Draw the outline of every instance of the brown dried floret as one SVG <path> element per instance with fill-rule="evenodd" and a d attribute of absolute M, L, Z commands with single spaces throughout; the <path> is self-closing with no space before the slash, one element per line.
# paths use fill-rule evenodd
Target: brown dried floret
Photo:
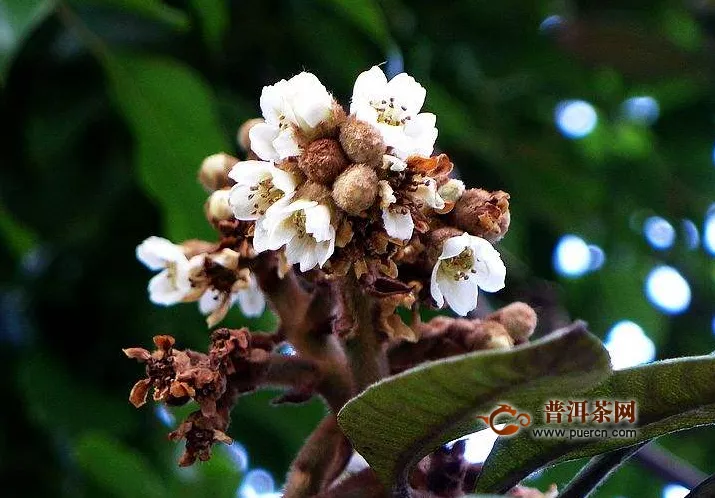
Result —
<path fill-rule="evenodd" d="M 468 189 L 456 203 L 450 217 L 457 227 L 473 235 L 485 238 L 489 242 L 494 243 L 501 239 L 506 233 L 510 225 L 509 194 L 503 191 L 490 192 L 482 189 Z"/>
<path fill-rule="evenodd" d="M 179 461 L 179 465 L 183 467 L 191 465 L 197 460 L 206 461 L 210 459 L 212 446 L 217 442 L 228 444 L 232 444 L 232 439 L 224 433 L 225 425 L 223 417 L 205 417 L 200 410 L 191 414 L 177 429 L 169 434 L 169 439 L 177 441 L 185 438 L 186 442 L 185 451 Z"/>

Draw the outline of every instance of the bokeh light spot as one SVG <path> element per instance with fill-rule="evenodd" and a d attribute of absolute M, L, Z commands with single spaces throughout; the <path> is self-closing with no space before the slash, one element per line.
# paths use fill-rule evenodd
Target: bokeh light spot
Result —
<path fill-rule="evenodd" d="M 703 245 L 709 254 L 715 255 L 715 213 L 709 212 L 706 218 L 704 223 L 703 240 Z"/>
<path fill-rule="evenodd" d="M 225 449 L 229 457 L 234 463 L 237 469 L 242 473 L 248 469 L 249 465 L 249 459 L 248 454 L 244 446 L 239 443 L 234 441 L 231 445 L 221 445 L 221 447 Z"/>
<path fill-rule="evenodd" d="M 643 232 L 646 239 L 653 248 L 660 250 L 664 250 L 673 246 L 676 236 L 676 232 L 672 224 L 665 219 L 659 216 L 651 216 L 645 220 L 643 227 Z"/>
<path fill-rule="evenodd" d="M 659 116 L 660 110 L 658 102 L 653 97 L 647 96 L 637 96 L 625 100 L 621 106 L 621 112 L 625 118 L 633 122 L 650 125 L 655 122 Z"/>
<path fill-rule="evenodd" d="M 598 119 L 596 111 L 592 105 L 582 100 L 569 100 L 561 102 L 556 106 L 554 116 L 557 127 L 563 135 L 569 138 L 581 138 L 586 136 L 594 130 Z"/>
<path fill-rule="evenodd" d="M 563 17 L 559 15 L 550 15 L 541 22 L 539 26 L 539 30 L 543 32 L 550 32 L 557 29 L 563 25 L 564 21 Z"/>
<path fill-rule="evenodd" d="M 691 298 L 691 291 L 690 286 L 685 278 L 675 269 L 669 266 L 662 265 L 653 269 L 648 275 L 646 279 L 645 291 L 648 298 L 655 306 L 665 313 L 670 314 L 677 314 L 686 310 L 690 304 Z"/>
<path fill-rule="evenodd" d="M 663 489 L 662 498 L 685 498 L 689 494 L 690 490 L 682 485 L 676 484 L 667 484 Z"/>
<path fill-rule="evenodd" d="M 564 235 L 558 242 L 554 251 L 553 262 L 555 270 L 562 275 L 570 277 L 578 277 L 588 272 L 591 267 L 591 252 L 589 247 L 583 239 L 574 235 Z"/>
<path fill-rule="evenodd" d="M 589 244 L 588 247 L 590 255 L 590 261 L 588 271 L 595 271 L 600 269 L 604 265 L 606 257 L 605 256 L 605 252 L 598 246 L 593 244 Z"/>
<path fill-rule="evenodd" d="M 245 475 L 238 491 L 238 498 L 268 498 L 274 496 L 280 496 L 280 493 L 274 493 L 275 487 L 275 482 L 270 473 L 262 469 L 253 469 Z"/>
<path fill-rule="evenodd" d="M 684 219 L 681 225 L 686 247 L 690 250 L 694 250 L 699 246 L 700 242 L 700 236 L 698 228 L 693 221 L 688 219 Z"/>
<path fill-rule="evenodd" d="M 645 333 L 643 329 L 637 324 L 628 320 L 624 320 L 618 322 L 611 328 L 606 337 L 605 345 L 611 357 L 611 361 L 614 369 L 622 369 L 650 362 L 655 358 L 656 350 L 654 343 Z"/>

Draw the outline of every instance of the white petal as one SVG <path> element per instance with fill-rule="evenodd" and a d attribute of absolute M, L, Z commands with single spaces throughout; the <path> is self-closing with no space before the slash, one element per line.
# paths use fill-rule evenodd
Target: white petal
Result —
<path fill-rule="evenodd" d="M 265 296 L 261 290 L 248 288 L 237 291 L 237 300 L 244 316 L 249 317 L 258 317 L 262 315 L 266 305 Z"/>
<path fill-rule="evenodd" d="M 377 124 L 378 116 L 378 111 L 370 105 L 367 100 L 362 101 L 358 101 L 353 103 L 351 107 L 352 111 L 351 114 L 353 114 L 357 119 L 374 125 Z"/>
<path fill-rule="evenodd" d="M 373 66 L 371 69 L 360 74 L 355 81 L 351 102 L 350 113 L 355 115 L 356 111 L 355 106 L 369 101 L 377 96 L 384 93 L 387 83 L 387 79 L 382 70 L 377 66 Z"/>
<path fill-rule="evenodd" d="M 260 289 L 257 281 L 254 275 L 251 274 L 248 288 L 242 289 L 235 293 L 235 300 L 238 302 L 243 314 L 248 317 L 257 317 L 263 314 L 266 303 L 264 294 Z"/>
<path fill-rule="evenodd" d="M 392 155 L 385 154 L 383 157 L 383 168 L 388 169 L 392 171 L 399 172 L 404 171 L 407 167 L 407 163 L 398 157 Z"/>
<path fill-rule="evenodd" d="M 439 285 L 437 281 L 437 277 L 439 269 L 441 263 L 439 259 L 433 268 L 430 281 L 430 288 L 431 294 L 437 305 L 440 309 L 444 304 L 444 297 L 440 289 Z"/>
<path fill-rule="evenodd" d="M 291 213 L 295 211 L 308 209 L 317 206 L 319 202 L 306 199 L 299 199 L 292 202 L 283 209 L 283 212 L 287 213 Z"/>
<path fill-rule="evenodd" d="M 263 229 L 267 232 L 265 238 L 262 242 L 262 247 L 272 250 L 276 250 L 288 242 L 298 234 L 295 226 L 291 219 L 292 217 L 292 212 L 280 211 L 276 211 L 262 220 Z"/>
<path fill-rule="evenodd" d="M 328 260 L 332 255 L 334 251 L 336 234 L 335 235 L 335 230 L 331 225 L 330 230 L 330 235 L 328 239 L 329 240 L 318 242 L 316 246 L 316 256 L 318 261 L 318 265 L 322 268 L 323 266 Z"/>
<path fill-rule="evenodd" d="M 404 128 L 403 126 L 394 126 L 384 123 L 373 123 L 381 134 L 386 145 L 394 149 L 392 153 L 393 156 L 403 159 L 407 158 L 409 154 L 405 154 L 400 151 L 404 150 L 411 150 L 413 146 L 410 138 L 405 135 Z"/>
<path fill-rule="evenodd" d="M 209 288 L 211 289 L 206 290 L 199 300 L 198 304 L 200 312 L 204 315 L 208 315 L 213 312 L 218 308 L 221 303 L 221 293 L 213 288 Z"/>
<path fill-rule="evenodd" d="M 273 163 L 269 161 L 248 160 L 236 163 L 228 174 L 229 178 L 233 179 L 238 184 L 249 186 L 253 186 L 266 179 L 272 176 Z"/>
<path fill-rule="evenodd" d="M 330 210 L 324 205 L 317 205 L 313 207 L 305 209 L 305 228 L 307 233 L 312 235 L 315 240 L 319 242 L 325 241 L 331 238 Z M 332 231 L 334 237 L 334 228 Z"/>
<path fill-rule="evenodd" d="M 273 141 L 273 145 L 276 151 L 278 156 L 281 160 L 286 158 L 300 155 L 300 149 L 294 135 L 293 128 L 286 128 L 281 130 Z"/>
<path fill-rule="evenodd" d="M 249 138 L 251 149 L 257 156 L 266 161 L 276 161 L 280 159 L 273 143 L 279 135 L 279 126 L 266 123 L 260 123 L 251 127 L 249 131 Z"/>
<path fill-rule="evenodd" d="M 294 192 L 298 184 L 298 180 L 295 175 L 274 166 L 271 166 L 271 173 L 274 185 L 283 192 L 287 194 Z"/>
<path fill-rule="evenodd" d="M 396 202 L 396 198 L 394 194 L 394 191 L 387 180 L 379 180 L 379 193 L 381 201 L 380 205 L 383 209 Z"/>
<path fill-rule="evenodd" d="M 470 279 L 474 279 L 480 288 L 488 292 L 496 292 L 504 288 L 505 282 L 506 268 L 497 250 L 485 239 L 478 237 L 469 235 L 470 239 L 470 246 L 474 253 L 475 263 L 474 267 L 475 273 Z"/>
<path fill-rule="evenodd" d="M 296 236 L 287 241 L 285 251 L 286 260 L 290 265 L 300 263 L 300 268 L 302 272 L 312 269 L 317 263 L 317 259 L 313 255 L 313 251 L 315 244 L 315 240 L 308 236 L 300 237 Z"/>
<path fill-rule="evenodd" d="M 426 95 L 426 90 L 411 76 L 405 73 L 400 73 L 391 79 L 387 85 L 389 94 L 396 97 L 408 107 L 410 112 L 417 114 L 424 103 Z"/>
<path fill-rule="evenodd" d="M 436 181 L 430 177 L 425 177 L 418 186 L 414 194 L 414 196 L 422 201 L 427 206 L 434 209 L 443 209 L 445 206 L 445 201 L 438 195 Z"/>
<path fill-rule="evenodd" d="M 150 269 L 156 271 L 165 268 L 168 262 L 174 262 L 185 261 L 186 257 L 181 247 L 172 243 L 167 239 L 155 236 L 151 236 L 138 245 L 136 249 L 136 255 L 137 259 Z"/>
<path fill-rule="evenodd" d="M 444 242 L 442 252 L 439 257 L 440 260 L 452 258 L 459 255 L 467 248 L 472 247 L 472 236 L 466 232 L 461 235 L 452 237 L 448 239 Z"/>
<path fill-rule="evenodd" d="M 254 207 L 255 201 L 254 201 L 248 197 L 256 192 L 249 186 L 236 184 L 231 189 L 229 195 L 229 204 L 236 219 L 241 220 L 256 220 L 259 216 Z"/>
<path fill-rule="evenodd" d="M 164 270 L 153 277 L 148 284 L 149 298 L 153 303 L 166 306 L 175 304 L 181 301 L 187 295 L 191 288 L 186 271 L 188 264 L 177 270 L 176 278 L 171 279 L 169 270 Z"/>
<path fill-rule="evenodd" d="M 287 81 L 291 87 L 290 103 L 296 119 L 296 124 L 307 131 L 315 127 L 329 116 L 332 108 L 333 100 L 331 95 L 317 77 L 311 73 L 303 72 Z"/>
<path fill-rule="evenodd" d="M 421 113 L 407 123 L 404 129 L 405 136 L 409 138 L 409 142 L 402 146 L 407 149 L 407 155 L 419 155 L 427 157 L 431 156 L 439 132 L 435 126 L 436 116 L 430 113 Z"/>
<path fill-rule="evenodd" d="M 285 80 L 279 80 L 276 84 L 269 86 L 265 86 L 262 91 L 260 99 L 260 105 L 263 116 L 267 123 L 277 127 L 279 123 L 281 115 L 285 116 L 286 107 L 288 107 L 286 99 L 288 92 L 288 82 Z"/>
<path fill-rule="evenodd" d="M 456 280 L 443 275 L 440 271 L 437 274 L 437 283 L 449 307 L 459 315 L 464 316 L 471 311 L 476 308 L 477 304 L 478 287 L 476 281 L 472 278 L 465 280 Z"/>
<path fill-rule="evenodd" d="M 269 250 L 269 230 L 266 229 L 264 225 L 264 219 L 260 219 L 256 221 L 254 231 L 253 242 L 252 242 L 254 250 L 259 253 Z"/>
<path fill-rule="evenodd" d="M 409 212 L 403 214 L 400 210 L 387 208 L 382 210 L 382 217 L 385 230 L 389 237 L 402 240 L 407 240 L 411 238 L 414 228 L 414 222 Z"/>

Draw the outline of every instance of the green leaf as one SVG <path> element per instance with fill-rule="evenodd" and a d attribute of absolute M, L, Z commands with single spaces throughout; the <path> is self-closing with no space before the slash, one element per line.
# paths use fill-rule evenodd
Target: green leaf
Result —
<path fill-rule="evenodd" d="M 82 435 L 75 445 L 75 457 L 81 469 L 107 491 L 107 495 L 117 498 L 163 498 L 169 496 L 161 480 L 149 463 L 142 458 L 135 452 L 107 434 L 100 432 L 89 432 Z"/>
<path fill-rule="evenodd" d="M 92 383 L 92 379 L 77 379 L 69 375 L 65 367 L 45 354 L 33 354 L 22 358 L 18 373 L 19 392 L 23 393 L 24 407 L 37 424 L 41 426 L 50 434 L 78 434 L 90 428 L 105 428 L 117 434 L 128 434 L 135 430 L 137 421 L 133 407 L 127 402 L 126 397 L 119 397 L 101 391 Z"/>
<path fill-rule="evenodd" d="M 180 10 L 167 5 L 161 0 L 71 0 L 72 5 L 80 5 L 84 4 L 95 5 L 106 8 L 114 8 L 126 12 L 130 12 L 148 19 L 158 21 L 179 30 L 184 30 L 188 28 L 189 24 L 188 16 Z"/>
<path fill-rule="evenodd" d="M 358 2 L 351 0 L 324 0 L 324 2 L 333 6 L 338 12 L 342 14 L 366 35 L 384 50 L 388 51 L 394 44 L 391 37 L 385 17 L 379 4 L 376 0 L 365 0 Z"/>
<path fill-rule="evenodd" d="M 159 202 L 164 211 L 167 235 L 174 241 L 200 237 L 210 237 L 212 232 L 203 214 L 203 204 L 207 195 L 196 180 L 198 168 L 204 158 L 211 154 L 228 150 L 229 146 L 218 123 L 214 97 L 206 83 L 190 68 L 174 60 L 145 55 L 105 52 L 102 57 L 115 100 L 133 130 L 136 141 L 136 164 L 139 176 L 147 193 Z"/>
<path fill-rule="evenodd" d="M 0 80 L 4 80 L 8 69 L 16 51 L 33 29 L 44 18 L 54 9 L 55 2 L 50 0 L 3 0 L 0 4 Z"/>
<path fill-rule="evenodd" d="M 581 322 L 533 343 L 505 351 L 485 351 L 467 354 L 419 366 L 373 385 L 346 404 L 339 414 L 339 421 L 357 451 L 367 459 L 385 485 L 390 486 L 421 458 L 444 443 L 484 428 L 484 424 L 476 416 L 490 413 L 496 404 L 507 403 L 520 408 L 541 403 L 549 396 L 586 390 L 601 382 L 610 371 L 608 354 L 598 339 L 588 333 Z"/>
<path fill-rule="evenodd" d="M 715 374 L 715 356 L 704 356 L 662 361 L 643 366 L 614 372 L 604 383 L 581 396 L 589 400 L 616 399 L 636 401 L 638 414 L 638 437 L 631 439 L 606 439 L 573 441 L 553 439 L 533 439 L 527 431 L 510 438 L 500 438 L 485 463 L 484 468 L 477 482 L 477 492 L 499 492 L 510 487 L 535 470 L 547 465 L 584 457 L 588 457 L 639 443 L 672 432 L 715 422 L 715 384 L 711 381 Z M 541 410 L 536 405 L 519 407 L 533 412 Z"/>
<path fill-rule="evenodd" d="M 0 240 L 11 249 L 15 256 L 19 258 L 23 256 L 36 245 L 38 238 L 37 234 L 20 222 L 8 211 L 4 205 L 0 204 Z"/>
<path fill-rule="evenodd" d="M 191 3 L 201 22 L 202 32 L 207 44 L 213 51 L 218 53 L 221 48 L 221 42 L 225 31 L 228 26 L 230 17 L 229 6 L 229 0 L 192 0 Z"/>

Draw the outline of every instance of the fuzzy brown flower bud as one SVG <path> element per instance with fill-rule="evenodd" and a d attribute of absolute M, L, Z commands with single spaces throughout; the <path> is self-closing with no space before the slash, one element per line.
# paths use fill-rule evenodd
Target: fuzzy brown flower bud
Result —
<path fill-rule="evenodd" d="M 305 175 L 312 181 L 326 185 L 330 185 L 348 166 L 349 162 L 337 140 L 326 138 L 316 140 L 309 144 L 299 158 L 298 165 Z"/>
<path fill-rule="evenodd" d="M 369 208 L 374 202 L 377 196 L 378 190 L 378 179 L 376 173 L 373 168 L 365 164 L 355 164 L 350 167 L 337 178 L 333 186 L 332 196 L 335 202 L 338 206 L 349 214 L 355 215 Z"/>
<path fill-rule="evenodd" d="M 260 118 L 254 118 L 248 120 L 241 125 L 238 130 L 236 139 L 239 145 L 243 151 L 248 152 L 252 149 L 251 148 L 249 133 L 251 128 L 257 124 L 263 123 L 264 120 Z"/>
<path fill-rule="evenodd" d="M 207 192 L 213 192 L 232 185 L 233 181 L 227 176 L 234 165 L 240 161 L 236 158 L 224 153 L 220 153 L 209 156 L 205 159 L 199 169 L 198 178 L 200 182 Z"/>
<path fill-rule="evenodd" d="M 509 194 L 503 191 L 490 192 L 482 189 L 468 189 L 456 203 L 452 212 L 452 220 L 457 227 L 473 235 L 485 238 L 489 242 L 494 243 L 501 239 L 506 233 L 510 223 L 509 200 Z"/>
<path fill-rule="evenodd" d="M 229 190 L 218 190 L 212 193 L 204 204 L 204 211 L 207 218 L 211 224 L 216 225 L 221 221 L 228 220 L 233 218 L 233 213 L 228 201 L 229 197 Z"/>
<path fill-rule="evenodd" d="M 341 144 L 348 157 L 355 163 L 374 163 L 381 162 L 382 155 L 386 152 L 386 147 L 383 139 L 379 131 L 374 127 L 368 123 L 351 116 L 341 127 L 339 138 Z"/>
<path fill-rule="evenodd" d="M 504 307 L 487 317 L 486 319 L 500 323 L 504 326 L 517 345 L 526 342 L 533 333 L 537 324 L 537 315 L 533 308 L 522 302 L 515 302 Z"/>

